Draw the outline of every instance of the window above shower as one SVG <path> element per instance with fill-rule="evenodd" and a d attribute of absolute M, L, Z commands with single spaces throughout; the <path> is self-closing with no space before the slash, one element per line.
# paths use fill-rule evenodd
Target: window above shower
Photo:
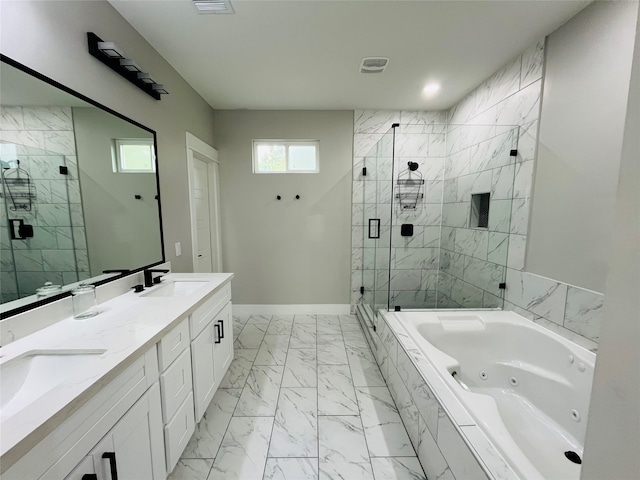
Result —
<path fill-rule="evenodd" d="M 278 173 L 319 173 L 319 141 L 313 140 L 253 140 L 253 173 L 265 174 Z"/>

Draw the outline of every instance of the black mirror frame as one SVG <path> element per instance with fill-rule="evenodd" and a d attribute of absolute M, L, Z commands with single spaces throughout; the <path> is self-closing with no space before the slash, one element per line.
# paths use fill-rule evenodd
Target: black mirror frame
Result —
<path fill-rule="evenodd" d="M 0 54 L 0 62 L 11 66 L 65 92 L 70 94 L 96 107 L 144 130 L 152 134 L 154 141 L 154 148 L 156 159 L 156 186 L 158 202 L 158 209 L 162 260 L 148 265 L 137 268 L 113 277 L 90 283 L 95 286 L 99 286 L 125 277 L 139 272 L 151 267 L 162 264 L 166 262 L 160 188 L 158 159 L 157 150 L 157 137 L 155 131 L 129 118 L 54 80 L 1 53 Z M 71 296 L 71 292 L 68 291 L 49 297 L 0 313 L 0 321 L 53 302 Z"/>

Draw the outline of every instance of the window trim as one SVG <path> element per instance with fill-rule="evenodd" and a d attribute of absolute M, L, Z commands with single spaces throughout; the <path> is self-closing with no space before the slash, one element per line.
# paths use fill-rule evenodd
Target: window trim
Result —
<path fill-rule="evenodd" d="M 288 140 L 266 139 L 252 139 L 252 170 L 254 174 L 314 174 L 319 173 L 319 156 L 320 144 L 319 140 Z M 257 147 L 260 145 L 276 145 L 285 147 L 285 166 L 286 170 L 282 171 L 260 171 L 257 164 L 258 160 L 257 151 Z M 311 146 L 315 147 L 315 170 L 291 170 L 289 167 L 289 146 Z"/>
<path fill-rule="evenodd" d="M 156 174 L 156 158 L 155 154 L 154 141 L 153 139 L 139 138 L 114 138 L 113 143 L 114 152 L 113 159 L 113 169 L 114 173 L 151 173 Z M 151 169 L 139 170 L 141 169 L 127 169 L 122 167 L 122 157 L 120 151 L 120 147 L 123 145 L 144 145 L 150 147 L 151 157 Z"/>

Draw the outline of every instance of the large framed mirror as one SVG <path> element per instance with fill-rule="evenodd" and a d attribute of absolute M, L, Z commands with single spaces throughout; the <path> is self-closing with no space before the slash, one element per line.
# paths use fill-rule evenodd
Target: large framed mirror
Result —
<path fill-rule="evenodd" d="M 5 318 L 62 297 L 77 283 L 100 284 L 146 267 L 164 262 L 164 252 L 155 135 L 154 131 L 2 55 L 0 59 L 0 284 L 1 316 Z M 61 290 L 52 289 L 54 295 L 44 296 L 40 288 L 46 284 L 61 285 Z"/>

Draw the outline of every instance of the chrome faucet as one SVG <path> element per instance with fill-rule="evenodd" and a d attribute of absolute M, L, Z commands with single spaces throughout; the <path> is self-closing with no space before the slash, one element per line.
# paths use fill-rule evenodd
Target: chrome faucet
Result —
<path fill-rule="evenodd" d="M 164 274 L 169 273 L 169 270 L 163 269 L 144 269 L 144 287 L 152 287 L 156 283 L 160 283 L 160 278 L 161 280 L 162 275 L 154 278 L 153 275 L 155 273 L 162 273 Z"/>

